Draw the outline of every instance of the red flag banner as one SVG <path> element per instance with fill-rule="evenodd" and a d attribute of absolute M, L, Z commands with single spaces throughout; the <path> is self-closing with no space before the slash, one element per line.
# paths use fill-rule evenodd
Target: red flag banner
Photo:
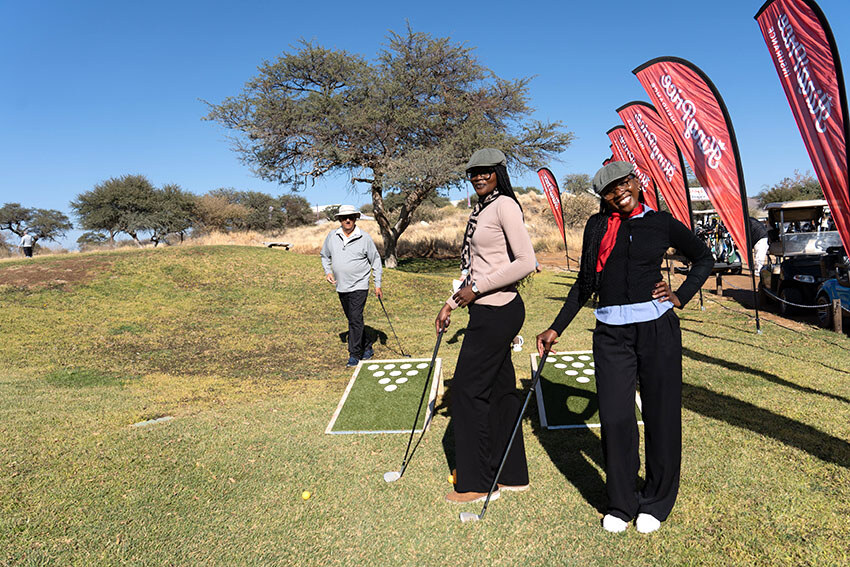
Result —
<path fill-rule="evenodd" d="M 752 250 L 748 242 L 746 193 L 734 131 L 721 96 L 709 78 L 698 68 L 687 60 L 673 57 L 662 57 L 651 60 L 633 71 L 659 110 L 658 114 L 690 164 L 747 264 L 751 265 Z"/>
<path fill-rule="evenodd" d="M 566 245 L 561 198 L 556 179 L 549 169 L 544 167 L 538 170 L 538 175 L 545 194 L 549 203 L 552 212 L 565 244 Z"/>
<path fill-rule="evenodd" d="M 813 0 L 771 0 L 764 4 L 755 16 L 771 55 L 790 106 L 842 240 L 845 250 L 850 251 L 850 187 L 848 183 L 848 164 L 847 139 L 850 133 L 847 122 L 848 108 L 843 75 L 837 48 L 826 18 Z"/>
<path fill-rule="evenodd" d="M 612 152 L 611 161 L 629 161 L 627 157 L 622 154 L 618 144 L 614 144 L 611 136 L 609 132 L 609 139 L 612 139 L 612 144 L 608 145 Z"/>
<path fill-rule="evenodd" d="M 615 158 L 619 150 L 619 160 L 629 162 L 633 164 L 636 176 L 640 182 L 646 203 L 655 210 L 658 210 L 658 203 L 655 194 L 655 190 L 653 180 L 648 174 L 649 170 L 647 165 L 637 150 L 637 145 L 626 128 L 622 126 L 616 126 L 609 129 L 607 133 L 615 150 Z"/>
<path fill-rule="evenodd" d="M 688 191 L 681 153 L 652 105 L 641 101 L 633 101 L 618 108 L 617 113 L 636 141 L 640 152 L 674 217 L 688 227 L 692 228 L 687 196 Z"/>

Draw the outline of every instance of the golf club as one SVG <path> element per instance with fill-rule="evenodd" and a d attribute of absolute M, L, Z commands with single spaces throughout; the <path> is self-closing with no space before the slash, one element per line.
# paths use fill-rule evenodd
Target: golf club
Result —
<path fill-rule="evenodd" d="M 436 343 L 425 381 L 419 404 L 413 424 L 404 457 L 399 471 L 391 471 L 384 473 L 383 478 L 388 483 L 397 481 L 404 473 L 415 451 L 422 439 L 428 427 L 428 422 L 424 423 L 421 433 L 411 452 L 411 445 L 422 406 L 434 368 L 437 355 L 443 334 L 446 329 L 441 329 L 438 334 Z"/>
<path fill-rule="evenodd" d="M 540 359 L 524 402 L 504 452 L 498 469 L 495 475 L 489 492 L 479 515 L 471 512 L 460 512 L 460 518 L 461 522 L 477 521 L 483 519 L 493 492 L 497 486 L 498 480 L 506 461 L 517 432 L 520 428 L 523 416 L 528 405 L 532 394 L 537 384 L 549 351 L 547 349 Z"/>
<path fill-rule="evenodd" d="M 410 358 L 410 355 L 404 353 L 401 344 L 392 324 L 390 318 L 386 309 L 384 305 L 381 297 L 379 296 L 378 298 L 385 315 L 398 344 L 401 354 L 405 357 Z"/>

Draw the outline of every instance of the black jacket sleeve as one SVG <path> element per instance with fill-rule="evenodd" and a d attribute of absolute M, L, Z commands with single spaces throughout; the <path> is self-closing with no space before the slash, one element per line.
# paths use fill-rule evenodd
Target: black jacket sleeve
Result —
<path fill-rule="evenodd" d="M 686 279 L 675 292 L 681 303 L 682 307 L 697 293 L 711 273 L 714 266 L 714 259 L 708 247 L 683 224 L 679 221 L 671 217 L 670 232 L 670 243 L 691 262 L 691 268 Z"/>
<path fill-rule="evenodd" d="M 594 278 L 595 274 L 588 271 L 587 266 L 588 263 L 586 255 L 590 249 L 591 231 L 591 224 L 589 221 L 585 227 L 583 236 L 582 255 L 580 265 L 581 267 L 577 279 L 572 286 L 568 294 L 564 304 L 552 324 L 549 328 L 555 331 L 559 336 L 571 322 L 580 309 L 588 300 L 593 292 L 582 291 L 590 288 L 590 285 L 582 285 L 587 278 Z"/>

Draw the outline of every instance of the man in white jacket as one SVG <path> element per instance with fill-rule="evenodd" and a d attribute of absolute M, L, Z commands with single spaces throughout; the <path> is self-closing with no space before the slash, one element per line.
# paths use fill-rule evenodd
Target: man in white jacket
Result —
<path fill-rule="evenodd" d="M 33 249 L 36 238 L 30 233 L 28 229 L 25 229 L 19 246 L 22 250 L 26 258 L 27 257 L 33 257 Z"/>
<path fill-rule="evenodd" d="M 382 298 L 381 282 L 382 266 L 379 253 L 371 237 L 356 226 L 356 221 L 361 215 L 352 205 L 341 205 L 336 215 L 341 227 L 329 233 L 325 240 L 320 254 L 327 281 L 336 286 L 342 307 L 349 324 L 348 344 L 349 358 L 347 366 L 356 366 L 360 360 L 367 360 L 373 356 L 373 351 L 364 334 L 363 312 L 368 294 L 370 273 L 374 274 L 375 294 L 378 298 Z"/>

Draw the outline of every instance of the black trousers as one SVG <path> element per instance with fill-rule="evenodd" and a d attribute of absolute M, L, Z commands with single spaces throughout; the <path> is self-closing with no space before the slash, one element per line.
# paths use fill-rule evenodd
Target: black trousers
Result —
<path fill-rule="evenodd" d="M 338 293 L 342 307 L 349 324 L 348 343 L 349 356 L 359 359 L 361 358 L 367 345 L 365 340 L 363 312 L 368 294 L 368 290 L 357 290 L 350 292 L 342 292 Z"/>
<path fill-rule="evenodd" d="M 682 362 L 681 334 L 678 317 L 670 310 L 656 320 L 619 326 L 613 326 L 598 322 L 593 336 L 593 345 L 608 499 L 608 512 L 628 522 L 639 513 L 647 513 L 662 521 L 666 520 L 674 505 L 679 488 L 682 443 L 681 424 Z M 635 414 L 635 392 L 638 382 L 640 386 L 645 437 L 646 481 L 642 489 L 638 490 L 639 454 L 639 437 Z"/>
<path fill-rule="evenodd" d="M 457 477 L 456 491 L 461 492 L 488 492 L 491 486 L 497 469 L 522 405 L 522 397 L 516 386 L 516 379 L 511 357 L 511 341 L 521 329 L 525 314 L 524 305 L 519 295 L 505 306 L 498 307 L 473 304 L 469 306 L 469 321 L 457 363 L 450 390 L 452 419 L 454 428 Z M 521 428 L 517 434 L 499 480 L 503 485 L 528 485 L 528 471 Z"/>
<path fill-rule="evenodd" d="M 25 257 L 32 257 L 33 255 L 33 247 L 25 247 L 27 246 L 23 247 L 23 250 Z"/>

